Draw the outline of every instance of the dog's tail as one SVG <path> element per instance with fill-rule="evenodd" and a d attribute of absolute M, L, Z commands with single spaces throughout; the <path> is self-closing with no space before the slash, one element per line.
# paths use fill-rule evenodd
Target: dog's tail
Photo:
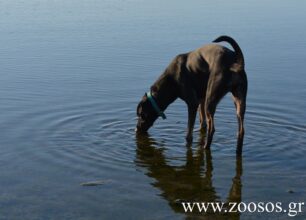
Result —
<path fill-rule="evenodd" d="M 214 42 L 216 43 L 224 41 L 229 43 L 233 48 L 236 54 L 236 64 L 234 68 L 240 70 L 244 70 L 245 63 L 244 62 L 244 57 L 242 52 L 239 46 L 236 41 L 232 38 L 228 36 L 221 36 L 219 37 L 212 42 Z"/>

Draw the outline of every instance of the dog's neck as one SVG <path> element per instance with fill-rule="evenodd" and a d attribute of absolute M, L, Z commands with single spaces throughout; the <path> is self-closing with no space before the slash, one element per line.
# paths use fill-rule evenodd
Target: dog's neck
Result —
<path fill-rule="evenodd" d="M 169 78 L 169 77 L 163 75 L 152 85 L 151 89 L 151 93 L 158 105 L 161 110 L 163 111 L 173 102 L 178 98 L 176 86 L 174 81 Z"/>

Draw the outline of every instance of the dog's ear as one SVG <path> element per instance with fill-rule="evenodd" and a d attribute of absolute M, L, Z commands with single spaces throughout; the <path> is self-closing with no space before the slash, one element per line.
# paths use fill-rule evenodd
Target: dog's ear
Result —
<path fill-rule="evenodd" d="M 147 93 L 145 93 L 142 98 L 141 101 L 141 102 L 145 102 L 147 98 Z"/>
<path fill-rule="evenodd" d="M 137 116 L 140 116 L 140 112 L 142 111 L 142 106 L 145 101 L 147 97 L 146 93 L 145 93 L 138 105 L 136 111 Z"/>
<path fill-rule="evenodd" d="M 151 86 L 150 90 L 152 95 L 156 94 L 158 89 L 157 90 L 157 86 L 153 85 L 154 86 Z"/>
<path fill-rule="evenodd" d="M 154 84 L 152 87 L 151 85 L 151 92 L 153 93 L 157 92 L 157 88 Z"/>

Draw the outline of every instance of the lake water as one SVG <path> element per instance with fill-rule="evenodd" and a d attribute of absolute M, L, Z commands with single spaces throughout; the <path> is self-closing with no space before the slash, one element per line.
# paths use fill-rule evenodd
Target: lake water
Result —
<path fill-rule="evenodd" d="M 1 70 L 0 87 L 0 219 L 189 219 L 193 218 L 206 219 L 288 219 L 287 213 L 236 213 L 229 215 L 224 214 L 202 213 L 184 214 L 180 201 L 207 201 L 280 202 L 286 205 L 290 202 L 306 202 L 306 74 L 305 70 L 306 52 L 306 2 L 293 0 L 249 1 L 152 1 L 136 0 L 44 1 L 32 0 L 28 1 L 0 1 L 0 66 Z M 230 96 L 226 96 L 219 105 L 215 116 L 216 131 L 210 152 L 201 150 L 204 136 L 195 130 L 192 148 L 186 148 L 185 143 L 187 108 L 179 99 L 166 110 L 167 120 L 158 120 L 149 132 L 149 136 L 136 137 L 134 131 L 136 120 L 136 107 L 142 96 L 159 76 L 175 55 L 192 50 L 210 42 L 222 34 L 232 36 L 240 45 L 244 53 L 249 86 L 245 123 L 246 131 L 243 158 L 236 158 L 235 151 L 237 125 L 234 107 Z M 81 182 L 104 180 L 102 185 L 84 187 Z M 306 207 L 295 218 L 306 219 Z"/>

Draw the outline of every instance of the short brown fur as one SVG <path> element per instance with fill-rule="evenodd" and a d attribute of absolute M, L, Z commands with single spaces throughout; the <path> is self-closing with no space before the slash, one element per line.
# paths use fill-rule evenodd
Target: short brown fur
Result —
<path fill-rule="evenodd" d="M 244 134 L 244 116 L 246 107 L 247 85 L 247 77 L 244 68 L 244 59 L 240 48 L 236 42 L 231 38 L 227 36 L 221 36 L 214 41 L 215 43 L 223 41 L 230 43 L 234 51 L 217 44 L 209 44 L 193 51 L 188 53 L 178 55 L 174 59 L 155 83 L 151 86 L 151 94 L 162 111 L 164 111 L 176 98 L 180 98 L 185 101 L 188 107 L 188 127 L 186 139 L 188 143 L 192 141 L 192 136 L 197 110 L 199 108 L 200 122 L 201 128 L 207 127 L 207 132 L 205 148 L 210 147 L 215 129 L 214 122 L 214 116 L 217 105 L 222 98 L 229 92 L 231 92 L 235 103 L 238 122 L 237 154 L 241 154 L 242 150 Z M 137 132 L 145 132 L 151 127 L 158 116 L 145 95 L 142 99 L 137 108 L 138 121 L 137 128 Z"/>

